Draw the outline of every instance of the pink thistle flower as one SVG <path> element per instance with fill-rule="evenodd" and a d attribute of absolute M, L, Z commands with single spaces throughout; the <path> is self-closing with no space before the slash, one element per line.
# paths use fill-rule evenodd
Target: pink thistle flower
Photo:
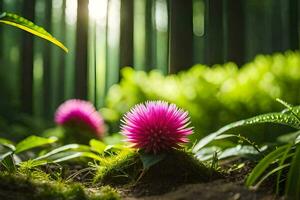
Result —
<path fill-rule="evenodd" d="M 163 101 L 149 101 L 144 104 L 139 104 L 132 108 L 124 117 L 122 121 L 121 132 L 123 135 L 127 136 L 127 141 L 131 142 L 135 148 L 139 148 L 143 149 L 147 152 L 156 153 L 180 147 L 180 144 L 189 142 L 187 136 L 193 133 L 192 127 L 186 127 L 190 124 L 189 120 L 188 113 L 183 110 L 178 108 L 175 104 L 169 104 Z"/>
<path fill-rule="evenodd" d="M 55 120 L 56 124 L 63 126 L 72 128 L 74 127 L 83 129 L 95 134 L 99 137 L 103 136 L 104 130 L 104 122 L 101 116 L 96 110 L 95 108 L 90 102 L 82 100 L 76 99 L 70 99 L 72 100 L 68 100 L 59 106 L 55 114 Z"/>

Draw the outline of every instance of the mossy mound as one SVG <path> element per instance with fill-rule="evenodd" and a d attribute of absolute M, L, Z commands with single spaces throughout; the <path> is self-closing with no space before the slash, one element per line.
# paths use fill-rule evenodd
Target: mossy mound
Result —
<path fill-rule="evenodd" d="M 207 167 L 196 159 L 191 154 L 184 151 L 174 150 L 166 154 L 165 158 L 151 167 L 146 172 L 143 168 L 143 165 L 138 152 L 123 152 L 111 159 L 108 165 L 102 165 L 99 169 L 95 181 L 104 184 L 115 185 L 122 185 L 124 188 L 124 184 L 132 189 L 135 195 L 161 194 L 179 186 L 183 184 L 205 182 L 221 177 L 220 173 Z"/>
<path fill-rule="evenodd" d="M 139 155 L 136 151 L 130 150 L 125 149 L 118 153 L 117 155 L 111 156 L 105 159 L 101 162 L 95 177 L 94 176 L 94 181 L 103 185 L 110 185 L 117 186 L 130 184 L 135 182 L 139 175 L 142 171 L 143 167 L 141 160 L 139 159 Z"/>
<path fill-rule="evenodd" d="M 53 181 L 38 179 L 32 180 L 34 179 L 24 176 L 20 175 L 16 175 L 3 173 L 4 174 L 0 174 L 0 199 L 11 200 L 98 200 L 107 200 L 120 199 L 118 193 L 113 189 L 107 186 L 92 190 L 87 189 L 79 183 L 72 183 L 68 184 L 61 182 L 57 181 Z"/>
<path fill-rule="evenodd" d="M 179 186 L 184 184 L 195 183 L 207 182 L 221 177 L 220 173 L 212 169 L 207 167 L 203 164 L 197 160 L 190 154 L 186 152 L 177 150 L 169 153 L 167 155 L 164 159 L 149 169 L 145 173 L 136 184 L 134 187 L 134 194 L 139 196 L 140 195 L 148 195 L 159 194 L 167 192 Z"/>

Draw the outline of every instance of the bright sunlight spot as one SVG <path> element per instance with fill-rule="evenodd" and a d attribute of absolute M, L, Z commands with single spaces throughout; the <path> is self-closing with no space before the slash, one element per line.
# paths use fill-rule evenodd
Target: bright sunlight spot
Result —
<path fill-rule="evenodd" d="M 66 22 L 67 24 L 72 25 L 76 23 L 77 11 L 77 0 L 67 0 L 66 3 L 65 13 L 66 15 Z"/>
<path fill-rule="evenodd" d="M 157 30 L 162 32 L 166 32 L 168 27 L 168 20 L 167 9 L 167 5 L 165 0 L 157 0 L 155 4 L 155 25 Z"/>
<path fill-rule="evenodd" d="M 100 25 L 105 25 L 107 12 L 107 0 L 89 0 L 89 6 L 88 4 L 90 18 L 93 20 L 94 20 Z"/>

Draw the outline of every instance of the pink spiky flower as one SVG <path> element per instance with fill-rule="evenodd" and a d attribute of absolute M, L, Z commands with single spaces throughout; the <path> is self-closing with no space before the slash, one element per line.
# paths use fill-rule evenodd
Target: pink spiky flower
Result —
<path fill-rule="evenodd" d="M 59 106 L 55 114 L 55 120 L 56 124 L 67 127 L 76 128 L 80 128 L 86 130 L 87 130 L 92 133 L 99 137 L 103 136 L 104 130 L 104 123 L 103 119 L 99 113 L 97 111 L 93 105 L 93 104 L 87 101 L 76 99 L 70 99 L 72 100 L 68 100 Z"/>
<path fill-rule="evenodd" d="M 144 104 L 139 104 L 132 108 L 124 117 L 122 121 L 122 128 L 121 133 L 127 137 L 127 141 L 131 142 L 133 145 L 133 147 L 143 149 L 147 152 L 153 153 L 155 154 L 160 152 L 167 151 L 173 148 L 179 148 L 180 144 L 189 142 L 187 136 L 193 133 L 192 127 L 186 127 L 190 124 L 188 113 L 183 110 L 178 108 L 175 104 L 169 104 L 163 101 L 149 101 Z"/>

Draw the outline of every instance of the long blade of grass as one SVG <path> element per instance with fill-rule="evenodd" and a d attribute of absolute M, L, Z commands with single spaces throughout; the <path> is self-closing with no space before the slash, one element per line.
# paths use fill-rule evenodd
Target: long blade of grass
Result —
<path fill-rule="evenodd" d="M 283 155 L 287 148 L 289 148 L 289 145 L 285 145 L 278 148 L 270 153 L 259 162 L 251 172 L 248 177 L 246 181 L 246 186 L 251 187 L 249 186 L 253 186 L 267 168 L 275 161 Z"/>
<path fill-rule="evenodd" d="M 300 199 L 300 189 L 299 191 L 300 185 L 300 178 L 299 174 L 300 164 L 300 145 L 297 145 L 296 151 L 292 161 L 290 169 L 288 174 L 288 178 L 286 183 L 285 194 L 287 195 L 288 199 Z"/>
<path fill-rule="evenodd" d="M 68 52 L 68 49 L 59 41 L 55 38 L 49 33 L 44 29 L 41 27 L 36 25 L 32 22 L 22 17 L 15 14 L 3 12 L 0 16 L 0 23 L 2 23 L 13 26 L 33 34 L 44 39 L 49 41 L 62 49 L 66 52 Z"/>
<path fill-rule="evenodd" d="M 260 185 L 269 177 L 275 173 L 279 171 L 281 171 L 286 168 L 290 166 L 290 163 L 288 163 L 277 167 L 269 172 L 259 180 L 259 182 L 252 188 L 255 189 L 259 188 Z"/>
<path fill-rule="evenodd" d="M 285 162 L 288 157 L 288 154 L 293 146 L 292 142 L 291 145 L 290 143 L 284 152 L 283 156 L 280 159 L 278 167 L 279 165 L 279 167 L 284 165 Z M 281 168 L 278 172 L 276 180 L 276 194 L 279 194 L 280 184 L 280 180 L 282 172 L 282 170 Z"/>

